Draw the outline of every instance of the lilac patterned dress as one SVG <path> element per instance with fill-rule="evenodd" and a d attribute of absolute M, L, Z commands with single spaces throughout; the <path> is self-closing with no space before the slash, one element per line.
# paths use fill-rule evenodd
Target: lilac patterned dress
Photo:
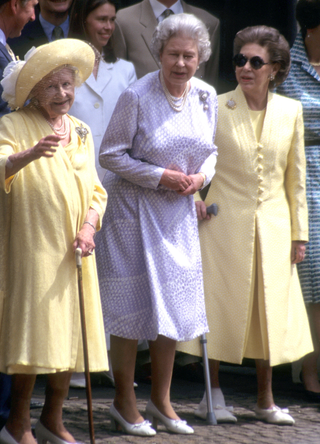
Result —
<path fill-rule="evenodd" d="M 108 203 L 101 231 L 96 236 L 96 250 L 100 288 L 106 333 L 126 338 L 155 340 L 159 334 L 180 341 L 190 340 L 208 331 L 204 302 L 201 259 L 195 207 L 193 196 L 184 197 L 158 184 L 165 168 L 177 170 L 189 174 L 201 171 L 207 175 L 206 184 L 213 177 L 217 151 L 214 142 L 217 117 L 217 102 L 215 89 L 198 79 L 192 78 L 186 105 L 181 112 L 174 111 L 169 105 L 159 80 L 159 72 L 147 75 L 128 88 L 120 97 L 103 140 L 100 151 L 100 164 L 108 170 L 103 183 L 108 193 Z"/>

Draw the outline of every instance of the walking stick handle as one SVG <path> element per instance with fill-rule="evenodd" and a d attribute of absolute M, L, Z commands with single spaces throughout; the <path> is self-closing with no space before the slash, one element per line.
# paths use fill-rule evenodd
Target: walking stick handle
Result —
<path fill-rule="evenodd" d="M 75 253 L 76 259 L 76 263 L 77 267 L 81 267 L 82 265 L 81 254 L 82 256 L 82 251 L 80 247 L 78 247 L 77 249 L 76 247 Z"/>

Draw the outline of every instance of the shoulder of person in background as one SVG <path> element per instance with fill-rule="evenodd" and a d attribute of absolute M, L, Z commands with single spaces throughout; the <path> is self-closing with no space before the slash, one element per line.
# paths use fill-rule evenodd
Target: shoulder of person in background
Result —
<path fill-rule="evenodd" d="M 5 47 L 1 42 L 0 45 L 0 78 L 1 80 L 3 76 L 3 72 L 5 68 L 11 60 L 8 56 L 7 51 Z M 6 102 L 1 98 L 1 96 L 3 89 L 1 85 L 0 86 L 0 118 L 4 115 L 9 113 L 10 111 L 9 107 L 8 107 Z"/>
<path fill-rule="evenodd" d="M 39 7 L 36 10 L 36 17 L 35 21 L 27 23 L 23 29 L 20 36 L 16 38 L 9 38 L 7 41 L 16 56 L 23 60 L 25 55 L 33 46 L 37 47 L 44 44 L 48 43 L 48 39 L 41 25 L 39 18 Z"/>

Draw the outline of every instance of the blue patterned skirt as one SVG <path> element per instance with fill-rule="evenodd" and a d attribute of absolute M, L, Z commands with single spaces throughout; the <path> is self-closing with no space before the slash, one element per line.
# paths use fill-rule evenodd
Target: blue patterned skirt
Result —
<path fill-rule="evenodd" d="M 305 303 L 320 303 L 320 146 L 306 146 L 307 174 L 307 195 L 309 218 L 309 243 L 306 244 L 306 255 L 304 261 L 298 265 L 298 271 L 302 290 Z"/>

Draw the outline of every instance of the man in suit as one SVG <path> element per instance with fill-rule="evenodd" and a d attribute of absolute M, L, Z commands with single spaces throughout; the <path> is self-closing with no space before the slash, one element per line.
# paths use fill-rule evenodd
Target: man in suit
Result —
<path fill-rule="evenodd" d="M 36 10 L 36 19 L 31 23 L 27 24 L 23 30 L 21 35 L 18 39 L 9 40 L 9 43 L 16 55 L 23 59 L 28 50 L 34 46 L 37 47 L 60 38 L 65 38 L 68 36 L 69 28 L 69 10 L 73 1 L 74 0 L 39 0 L 39 4 Z"/>
<path fill-rule="evenodd" d="M 7 44 L 7 39 L 20 36 L 22 30 L 26 23 L 35 19 L 35 13 L 34 8 L 38 2 L 38 0 L 0 0 L 0 81 L 2 78 L 4 69 L 11 61 L 15 59 L 14 55 L 11 49 Z M 0 85 L 0 117 L 10 111 L 6 102 L 1 99 L 2 89 Z"/>
<path fill-rule="evenodd" d="M 15 59 L 13 52 L 7 44 L 7 37 L 16 37 L 20 35 L 23 27 L 26 23 L 35 19 L 34 6 L 39 2 L 36 0 L 0 0 L 0 80 L 2 79 L 4 69 L 11 61 Z M 10 407 L 10 397 L 11 377 L 0 373 L 0 428 L 2 428 L 8 418 Z M 1 98 L 2 88 L 0 84 L 0 117 L 10 112 L 6 102 Z"/>
<path fill-rule="evenodd" d="M 193 14 L 204 22 L 209 31 L 211 42 L 212 54 L 208 62 L 202 64 L 195 75 L 212 85 L 216 84 L 218 77 L 219 54 L 220 40 L 220 24 L 217 18 L 202 9 L 191 6 L 182 0 L 143 0 L 142 2 L 118 11 L 117 16 L 115 33 L 115 48 L 117 56 L 133 62 L 136 70 L 137 76 L 139 78 L 152 71 L 159 69 L 159 64 L 153 56 L 151 52 L 150 46 L 154 30 L 158 23 L 163 20 L 168 13 L 166 10 L 170 10 L 169 14 L 174 13 L 180 13 L 184 12 Z"/>

